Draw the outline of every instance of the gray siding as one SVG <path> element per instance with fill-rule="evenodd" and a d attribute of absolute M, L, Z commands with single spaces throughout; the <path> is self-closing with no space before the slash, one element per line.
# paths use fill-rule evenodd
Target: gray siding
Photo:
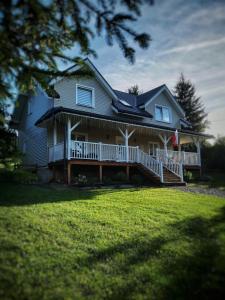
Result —
<path fill-rule="evenodd" d="M 166 126 L 171 127 L 180 128 L 180 123 L 179 121 L 181 117 L 182 119 L 182 115 L 179 111 L 178 113 L 176 106 L 175 108 L 175 104 L 173 104 L 166 93 L 162 93 L 154 99 L 153 99 L 152 103 L 151 101 L 145 109 L 153 115 L 153 119 L 151 120 L 145 118 L 144 122 L 148 122 L 157 125 Z M 172 121 L 171 123 L 161 122 L 156 120 L 155 117 L 155 105 L 159 104 L 157 105 L 167 106 L 170 110 L 170 112 L 172 117 Z"/>
<path fill-rule="evenodd" d="M 113 112 L 111 106 L 112 99 L 105 90 L 99 83 L 95 78 L 75 78 L 71 79 L 64 79 L 59 82 L 55 85 L 55 89 L 60 95 L 60 99 L 54 99 L 54 106 L 62 106 L 68 108 L 84 111 L 105 115 L 113 115 Z M 92 108 L 79 105 L 76 104 L 76 84 L 80 84 L 89 87 L 94 88 L 95 100 L 95 108 Z"/>
<path fill-rule="evenodd" d="M 53 100 L 49 99 L 38 87 L 35 95 L 29 98 L 31 112 L 32 113 L 28 114 L 28 103 L 25 104 L 23 112 L 22 119 L 19 130 L 19 147 L 22 152 L 25 144 L 26 144 L 25 154 L 23 160 L 23 164 L 36 164 L 39 166 L 43 166 L 47 164 L 48 160 L 47 155 L 48 157 L 47 142 L 47 128 L 39 128 L 34 125 L 37 120 L 49 109 L 53 106 Z"/>

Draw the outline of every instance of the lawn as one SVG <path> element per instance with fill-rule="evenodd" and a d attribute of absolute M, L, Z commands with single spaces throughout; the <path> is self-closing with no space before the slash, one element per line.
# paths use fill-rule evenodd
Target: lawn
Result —
<path fill-rule="evenodd" d="M 149 189 L 102 190 L 80 191 L 70 188 L 37 187 L 6 184 L 1 185 L 0 201 L 0 299 L 150 299 L 225 299 L 225 199 L 210 196 L 187 193 L 172 189 L 148 188 Z"/>

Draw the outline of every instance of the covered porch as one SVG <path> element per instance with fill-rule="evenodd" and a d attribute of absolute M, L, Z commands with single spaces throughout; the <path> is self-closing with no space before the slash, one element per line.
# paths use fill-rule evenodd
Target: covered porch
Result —
<path fill-rule="evenodd" d="M 193 165 L 200 167 L 201 163 L 200 152 L 200 146 L 201 138 L 197 135 L 187 132 L 179 131 L 179 140 L 178 151 L 174 151 L 172 146 L 171 139 L 175 132 L 174 128 L 158 126 L 150 124 L 141 123 L 135 120 L 130 123 L 121 118 L 107 117 L 84 113 L 76 113 L 60 112 L 42 121 L 41 126 L 47 128 L 48 134 L 48 160 L 51 165 L 58 162 L 64 162 L 64 169 L 67 169 L 67 177 L 70 177 L 70 167 L 71 163 L 86 161 L 86 163 L 95 162 L 101 166 L 103 162 L 106 164 L 118 163 L 119 164 L 138 164 L 143 166 L 157 176 L 160 180 L 160 182 L 164 182 L 163 174 L 165 168 L 177 176 L 178 176 L 183 183 L 183 166 L 188 165 Z M 195 143 L 197 152 L 187 152 L 181 151 L 181 146 L 190 143 Z"/>

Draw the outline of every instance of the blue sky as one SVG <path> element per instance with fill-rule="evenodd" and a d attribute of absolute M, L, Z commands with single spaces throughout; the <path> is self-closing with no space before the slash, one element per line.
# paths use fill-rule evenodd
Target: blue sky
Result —
<path fill-rule="evenodd" d="M 93 46 L 98 55 L 97 59 L 90 58 L 102 74 L 113 87 L 124 91 L 133 84 L 138 84 L 142 91 L 146 91 L 159 85 L 166 83 L 172 90 L 181 72 L 196 85 L 197 93 L 201 98 L 209 115 L 208 118 L 211 123 L 208 131 L 214 135 L 221 134 L 225 135 L 225 1 L 193 0 L 186 1 L 182 0 L 155 0 L 155 5 L 150 7 L 148 6 L 143 7 L 143 13 L 141 19 L 134 25 L 137 31 L 150 33 L 152 39 L 151 46 L 146 50 L 141 50 L 136 47 L 137 51 L 136 56 L 136 63 L 132 66 L 125 60 L 118 46 L 109 47 L 105 44 L 104 39 L 94 39 Z"/>

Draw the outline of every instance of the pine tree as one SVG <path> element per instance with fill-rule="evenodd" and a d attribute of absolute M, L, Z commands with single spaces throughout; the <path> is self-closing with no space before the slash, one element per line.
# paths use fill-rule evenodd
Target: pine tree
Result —
<path fill-rule="evenodd" d="M 82 64 L 82 56 L 96 56 L 97 54 L 92 47 L 92 42 L 94 37 L 104 35 L 107 45 L 112 46 L 114 42 L 118 44 L 124 56 L 129 62 L 133 63 L 135 58 L 135 50 L 133 46 L 135 44 L 144 49 L 148 47 L 151 40 L 149 34 L 137 32 L 132 25 L 141 16 L 141 8 L 144 3 L 154 4 L 152 0 L 112 0 L 108 1 L 102 0 L 97 1 L 85 0 L 51 0 L 47 1 L 37 0 L 20 0 L 16 1 L 8 0 L 2 0 L 0 6 L 0 100 L 12 99 L 15 91 L 24 93 L 34 89 L 36 80 L 41 84 L 44 89 L 48 88 L 49 77 L 69 76 L 68 71 L 66 74 L 58 68 L 58 62 L 66 62 L 72 64 Z M 68 50 L 77 49 L 76 53 L 80 53 L 80 55 L 68 55 Z"/>
<path fill-rule="evenodd" d="M 142 92 L 139 88 L 137 84 L 135 85 L 134 85 L 129 88 L 128 89 L 128 93 L 131 94 L 135 95 L 136 96 L 142 94 Z"/>
<path fill-rule="evenodd" d="M 178 102 L 186 113 L 186 120 L 190 122 L 193 130 L 199 132 L 203 132 L 208 127 L 207 114 L 203 105 L 199 97 L 196 96 L 196 91 L 195 87 L 190 80 L 186 80 L 183 74 L 181 74 L 179 79 L 175 87 L 174 92 L 176 98 Z"/>

